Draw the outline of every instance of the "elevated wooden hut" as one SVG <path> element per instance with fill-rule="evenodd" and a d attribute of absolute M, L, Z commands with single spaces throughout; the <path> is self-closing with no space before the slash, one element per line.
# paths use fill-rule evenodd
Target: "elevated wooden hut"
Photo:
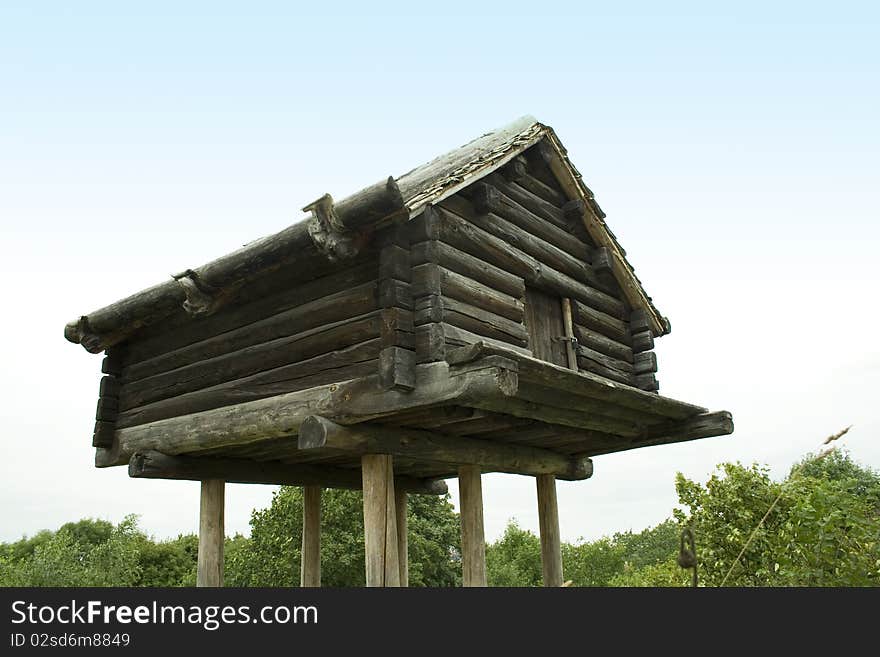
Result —
<path fill-rule="evenodd" d="M 69 323 L 64 336 L 92 353 L 105 352 L 93 440 L 97 467 L 127 465 L 132 477 L 202 480 L 199 583 L 222 584 L 223 481 L 306 486 L 302 576 L 306 586 L 320 583 L 319 541 L 321 487 L 364 488 L 368 585 L 406 585 L 406 494 L 445 492 L 444 478 L 460 477 L 464 584 L 485 585 L 481 472 L 504 472 L 536 476 L 546 585 L 562 584 L 555 479 L 587 479 L 595 455 L 731 433 L 732 416 L 659 395 L 653 341 L 671 328 L 646 293 L 595 200 L 552 129 L 527 116 L 401 176 L 382 181 L 338 202 L 327 194 L 305 207 L 306 218 L 282 231 Z"/>

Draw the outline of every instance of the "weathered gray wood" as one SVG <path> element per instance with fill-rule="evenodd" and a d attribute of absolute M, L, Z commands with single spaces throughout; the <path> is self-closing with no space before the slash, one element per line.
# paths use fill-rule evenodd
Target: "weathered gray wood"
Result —
<path fill-rule="evenodd" d="M 93 354 L 123 341 L 140 328 L 154 323 L 177 311 L 187 299 L 184 287 L 175 280 L 168 280 L 73 321 L 65 327 L 65 337 L 70 341 L 80 343 Z M 194 270 L 195 275 L 205 286 L 218 290 L 215 307 L 221 305 L 225 297 L 223 291 L 278 267 L 296 262 L 301 264 L 304 272 L 314 266 L 313 261 L 321 257 L 309 233 L 309 221 L 302 221 L 275 234 L 253 242 L 245 247 Z"/>
<path fill-rule="evenodd" d="M 413 296 L 417 298 L 432 295 L 449 297 L 489 311 L 517 322 L 521 322 L 523 315 L 523 302 L 519 299 L 485 286 L 477 281 L 461 275 L 438 265 L 429 263 L 413 267 Z"/>
<path fill-rule="evenodd" d="M 634 365 L 623 360 L 617 359 L 595 350 L 585 345 L 577 344 L 576 351 L 579 361 L 586 361 L 580 364 L 582 368 L 592 372 L 591 365 L 594 364 L 603 368 L 602 372 L 610 370 L 627 379 L 626 383 L 631 384 L 631 376 L 634 372 Z"/>
<path fill-rule="evenodd" d="M 569 223 L 562 208 L 546 200 L 517 184 L 507 181 L 503 177 L 496 174 L 486 177 L 486 181 L 494 186 L 503 194 L 532 214 L 560 228 L 567 229 Z"/>
<path fill-rule="evenodd" d="M 168 418 L 288 393 L 318 385 L 347 380 L 375 373 L 380 353 L 380 339 L 373 339 L 349 347 L 231 381 L 188 393 L 182 394 L 130 409 L 119 414 L 116 425 L 119 429 Z"/>
<path fill-rule="evenodd" d="M 258 287 L 250 292 L 248 303 L 228 308 L 221 313 L 205 317 L 186 317 L 181 321 L 165 321 L 161 324 L 144 332 L 138 339 L 127 344 L 120 359 L 126 367 L 207 339 L 318 300 L 326 296 L 340 293 L 373 281 L 376 277 L 375 256 L 365 262 L 359 262 L 350 266 L 294 284 L 278 286 L 282 281 L 274 282 L 275 276 L 271 277 L 272 285 L 265 284 L 265 291 Z"/>
<path fill-rule="evenodd" d="M 95 447 L 107 448 L 112 446 L 115 432 L 117 427 L 115 422 L 111 422 L 99 420 L 95 422 L 93 434 L 92 445 Z"/>
<path fill-rule="evenodd" d="M 568 298 L 562 298 L 562 308 L 567 365 L 569 369 L 578 370 L 578 364 L 577 355 L 575 350 L 576 340 L 574 334 L 573 323 L 572 300 Z"/>
<path fill-rule="evenodd" d="M 572 304 L 573 317 L 575 322 L 589 329 L 600 333 L 609 338 L 625 345 L 631 344 L 631 334 L 626 322 L 618 318 L 593 308 L 575 299 Z"/>
<path fill-rule="evenodd" d="M 187 480 L 194 481 L 221 478 L 230 483 L 276 485 L 313 486 L 358 490 L 362 488 L 362 479 L 359 470 L 323 465 L 299 464 L 287 464 L 276 461 L 257 461 L 240 458 L 221 458 L 210 456 L 173 456 L 152 450 L 133 454 L 128 467 L 128 475 L 133 478 Z M 445 482 L 401 476 L 396 479 L 396 487 L 414 494 L 442 495 L 448 491 Z M 295 446 L 295 439 L 290 440 Z"/>
<path fill-rule="evenodd" d="M 656 372 L 658 368 L 657 358 L 655 352 L 648 351 L 634 354 L 634 371 L 639 374 L 643 373 Z"/>
<path fill-rule="evenodd" d="M 408 548 L 408 501 L 407 492 L 397 487 L 395 482 L 395 501 L 396 525 L 398 544 L 398 560 L 400 571 L 400 587 L 409 587 Z"/>
<path fill-rule="evenodd" d="M 367 454 L 362 457 L 363 494 L 365 537 L 366 583 L 368 587 L 400 587 L 400 569 L 398 556 L 397 521 L 393 480 L 392 456 L 377 454 Z"/>
<path fill-rule="evenodd" d="M 303 518 L 300 583 L 300 587 L 321 587 L 321 501 L 322 487 L 313 485 L 303 486 Z"/>
<path fill-rule="evenodd" d="M 642 447 L 661 445 L 732 434 L 734 430 L 734 426 L 731 414 L 725 410 L 720 412 L 704 413 L 682 421 L 668 423 L 648 429 L 635 439 L 623 441 L 619 441 L 590 452 L 593 455 L 612 453 Z"/>
<path fill-rule="evenodd" d="M 599 282 L 586 260 L 586 256 L 577 258 L 514 224 L 494 213 L 483 214 L 476 212 L 471 203 L 463 197 L 457 195 L 441 201 L 440 206 L 458 214 L 480 228 L 501 239 L 510 245 L 533 257 L 542 263 L 583 283 L 596 286 Z"/>
<path fill-rule="evenodd" d="M 567 199 L 564 194 L 536 177 L 531 175 L 527 171 L 526 175 L 517 178 L 513 182 L 532 194 L 555 206 L 563 209 Z M 571 223 L 566 214 L 565 218 L 567 223 Z"/>
<path fill-rule="evenodd" d="M 607 337 L 595 331 L 576 323 L 574 327 L 575 334 L 579 343 L 593 350 L 597 351 L 617 360 L 623 361 L 629 364 L 633 363 L 633 349 L 627 345 Z"/>
<path fill-rule="evenodd" d="M 461 527 L 463 587 L 487 587 L 482 492 L 480 467 L 476 465 L 464 465 L 459 468 L 460 517 Z"/>
<path fill-rule="evenodd" d="M 641 391 L 586 372 L 574 372 L 566 368 L 552 365 L 496 344 L 483 342 L 452 350 L 447 355 L 447 359 L 453 370 L 462 364 L 476 362 L 488 356 L 499 355 L 514 360 L 518 366 L 517 379 L 521 382 L 535 383 L 549 388 L 572 393 L 609 404 L 646 412 L 674 419 L 684 419 L 707 412 L 706 408 Z"/>
<path fill-rule="evenodd" d="M 310 416 L 301 424 L 298 442 L 299 449 L 328 449 L 359 453 L 379 453 L 441 463 L 480 465 L 483 471 L 495 471 L 529 475 L 552 474 L 566 480 L 581 480 L 592 476 L 592 464 L 589 460 L 564 456 L 549 450 L 435 433 L 420 430 L 363 424 L 348 426 L 342 426 L 319 416 Z"/>
<path fill-rule="evenodd" d="M 381 319 L 378 310 L 369 313 L 241 349 L 123 385 L 120 395 L 121 408 L 128 409 L 162 399 L 190 392 L 310 358 L 367 341 L 380 336 Z"/>
<path fill-rule="evenodd" d="M 420 299 L 415 303 L 415 323 L 419 325 L 435 322 L 445 322 L 460 328 L 518 346 L 526 346 L 528 342 L 528 334 L 523 324 L 450 297 L 431 295 Z"/>
<path fill-rule="evenodd" d="M 656 377 L 653 373 L 643 373 L 635 376 L 634 381 L 634 385 L 640 389 L 654 392 L 659 391 L 659 383 Z"/>
<path fill-rule="evenodd" d="M 570 231 L 569 227 L 561 228 L 560 224 L 554 223 L 534 213 L 498 189 L 497 185 L 486 183 L 478 183 L 474 188 L 472 199 L 476 210 L 484 214 L 489 213 L 495 214 L 532 235 L 582 261 L 589 260 L 589 247 Z M 512 186 L 506 189 L 516 189 L 520 195 L 529 194 L 524 189 Z M 592 276 L 592 270 L 587 271 Z M 567 223 L 563 220 L 563 226 Z"/>
<path fill-rule="evenodd" d="M 224 570 L 224 505 L 225 483 L 221 478 L 201 481 L 199 540 L 197 571 L 197 587 L 222 587 Z"/>
<path fill-rule="evenodd" d="M 623 319 L 626 313 L 623 302 L 606 293 L 591 287 L 549 266 L 491 233 L 475 225 L 444 206 L 435 206 L 435 212 L 420 216 L 415 223 L 420 220 L 426 233 L 436 234 L 438 239 L 472 255 L 484 259 L 494 265 L 524 279 L 528 283 L 540 288 L 554 291 L 560 295 L 575 298 L 593 307 Z"/>
<path fill-rule="evenodd" d="M 379 263 L 379 280 L 388 279 L 393 279 L 405 282 L 410 282 L 410 258 L 409 251 L 405 248 L 396 244 L 391 244 L 382 248 L 380 252 Z"/>
<path fill-rule="evenodd" d="M 632 334 L 632 349 L 634 353 L 639 353 L 652 350 L 654 347 L 654 339 L 652 334 L 649 330 L 644 332 Z"/>
<path fill-rule="evenodd" d="M 274 396 L 269 398 L 190 414 L 117 430 L 114 448 L 96 451 L 96 466 L 101 467 L 125 464 L 135 451 L 156 450 L 173 455 L 227 446 L 240 445 L 296 434 L 303 419 L 308 416 L 318 414 L 344 424 L 361 422 L 424 406 L 455 402 L 465 404 L 469 399 L 515 394 L 517 382 L 516 374 L 498 367 L 478 370 L 460 376 L 450 372 L 445 363 L 417 366 L 417 380 L 422 382 L 411 393 L 381 389 L 376 375 Z"/>
<path fill-rule="evenodd" d="M 416 384 L 415 376 L 416 360 L 415 351 L 395 346 L 382 349 L 379 356 L 379 377 L 380 385 L 385 389 L 393 389 L 403 391 L 413 390 Z"/>
<path fill-rule="evenodd" d="M 504 342 L 471 332 L 444 322 L 427 324 L 416 327 L 416 343 L 417 361 L 422 362 L 432 362 L 444 359 L 447 347 L 454 347 L 483 342 L 516 351 L 525 354 L 529 353 L 526 349 Z"/>
<path fill-rule="evenodd" d="M 438 240 L 426 240 L 412 246 L 412 260 L 413 266 L 429 263 L 438 264 L 447 269 L 477 281 L 491 288 L 516 298 L 522 298 L 524 291 L 524 280 L 492 264 Z M 425 212 L 436 213 L 433 209 Z"/>
<path fill-rule="evenodd" d="M 367 314 L 377 309 L 377 282 L 370 282 L 310 302 L 231 331 L 224 332 L 216 336 L 134 364 L 124 369 L 122 377 L 127 384 L 154 375 L 257 345 L 336 323 Z"/>
<path fill-rule="evenodd" d="M 551 475 L 540 475 L 536 477 L 537 489 L 539 524 L 542 559 L 543 582 L 545 587 L 560 587 L 563 583 L 563 574 L 558 509 L 555 478 Z"/>
<path fill-rule="evenodd" d="M 562 303 L 560 298 L 552 296 L 529 286 L 526 291 L 526 310 L 525 323 L 528 330 L 530 352 L 538 359 L 559 365 L 567 366 L 567 359 L 565 341 L 565 332 Z"/>

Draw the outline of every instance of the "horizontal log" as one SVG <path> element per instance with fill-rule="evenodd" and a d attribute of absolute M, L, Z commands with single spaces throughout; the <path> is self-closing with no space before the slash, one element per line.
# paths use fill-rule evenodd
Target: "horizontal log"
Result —
<path fill-rule="evenodd" d="M 640 333 L 634 333 L 632 337 L 632 351 L 635 353 L 639 353 L 652 350 L 654 347 L 654 339 L 652 333 L 649 331 L 645 331 Z"/>
<path fill-rule="evenodd" d="M 574 326 L 575 335 L 579 343 L 599 352 L 618 360 L 631 364 L 633 360 L 633 349 L 627 345 L 616 341 L 577 323 Z"/>
<path fill-rule="evenodd" d="M 612 453 L 636 448 L 684 442 L 693 440 L 732 434 L 734 430 L 732 415 L 726 411 L 699 414 L 680 422 L 672 422 L 646 430 L 643 434 L 631 440 L 619 441 L 609 444 L 596 451 L 590 451 L 591 455 Z"/>
<path fill-rule="evenodd" d="M 441 205 L 435 207 L 433 212 L 427 212 L 420 216 L 419 226 L 424 233 L 436 235 L 439 239 L 524 279 L 529 284 L 556 292 L 559 296 L 575 298 L 597 309 L 622 319 L 627 315 L 623 302 L 608 294 L 583 283 L 547 265 L 496 236 L 471 223 L 465 218 Z"/>
<path fill-rule="evenodd" d="M 375 375 L 344 382 L 324 385 L 262 399 L 166 419 L 117 430 L 113 449 L 96 451 L 96 466 L 103 467 L 127 463 L 133 452 L 150 449 L 173 455 L 215 448 L 247 444 L 296 434 L 303 419 L 309 415 L 319 414 L 344 424 L 368 421 L 425 406 L 452 403 L 467 405 L 471 399 L 515 394 L 517 383 L 516 374 L 498 367 L 483 369 L 459 375 L 451 371 L 444 362 L 416 367 L 417 388 L 410 392 L 382 389 Z"/>
<path fill-rule="evenodd" d="M 586 398 L 603 401 L 609 404 L 646 412 L 673 419 L 683 419 L 706 412 L 706 408 L 642 391 L 586 372 L 578 372 L 524 355 L 501 345 L 483 342 L 473 344 L 463 348 L 451 350 L 445 357 L 453 368 L 469 363 L 474 363 L 490 356 L 497 355 L 515 361 L 518 368 L 517 378 L 523 382 L 537 383 L 548 388 L 575 393 Z"/>
<path fill-rule="evenodd" d="M 648 391 L 655 392 L 659 390 L 659 383 L 654 373 L 643 373 L 635 376 L 634 385 L 640 389 Z"/>
<path fill-rule="evenodd" d="M 255 241 L 240 249 L 191 271 L 191 277 L 199 280 L 204 288 L 217 291 L 212 304 L 214 310 L 226 301 L 231 292 L 246 281 L 283 266 L 298 266 L 304 273 L 314 268 L 316 261 L 327 260 L 318 250 L 309 232 L 310 221 L 306 220 L 293 225 L 277 233 Z M 68 323 L 64 332 L 69 341 L 82 344 L 88 352 L 97 353 L 123 341 L 140 329 L 155 323 L 180 309 L 187 300 L 187 289 L 177 280 L 172 279 L 154 286 Z"/>
<path fill-rule="evenodd" d="M 562 229 L 568 229 L 569 223 L 561 207 L 549 202 L 521 186 L 507 180 L 496 174 L 492 174 L 485 179 L 503 194 L 534 215 Z"/>
<path fill-rule="evenodd" d="M 413 267 L 413 295 L 415 299 L 429 295 L 446 296 L 492 312 L 517 322 L 523 321 L 524 305 L 522 300 L 490 288 L 474 280 L 434 264 L 424 264 Z"/>
<path fill-rule="evenodd" d="M 627 373 L 615 368 L 608 367 L 602 361 L 579 354 L 576 358 L 579 369 L 628 385 L 634 385 L 634 375 L 631 373 Z M 588 351 L 593 355 L 605 356 L 592 350 Z"/>
<path fill-rule="evenodd" d="M 593 308 L 575 299 L 572 304 L 573 318 L 576 323 L 601 334 L 609 338 L 625 345 L 631 344 L 631 334 L 626 322 L 618 318 Z"/>
<path fill-rule="evenodd" d="M 523 354 L 529 354 L 529 350 L 473 332 L 445 323 L 432 323 L 416 327 L 416 346 L 417 356 L 421 362 L 431 362 L 423 359 L 423 354 L 427 354 L 430 358 L 440 360 L 445 357 L 446 347 L 452 348 L 481 342 L 517 352 Z"/>
<path fill-rule="evenodd" d="M 490 183 L 479 183 L 473 197 L 474 205 L 479 200 L 480 206 L 478 210 L 484 214 L 490 212 L 499 216 L 532 235 L 582 261 L 589 261 L 589 247 L 571 232 L 569 228 L 562 228 L 533 213 L 502 192 L 495 186 Z"/>
<path fill-rule="evenodd" d="M 256 345 L 342 321 L 349 318 L 366 314 L 377 309 L 378 282 L 369 282 L 359 286 L 328 295 L 264 319 L 204 340 L 129 366 L 122 372 L 122 379 L 127 383 Z"/>
<path fill-rule="evenodd" d="M 529 337 L 525 325 L 450 297 L 432 295 L 416 301 L 415 323 L 419 325 L 431 322 L 445 322 L 475 333 L 523 347 L 527 346 Z"/>
<path fill-rule="evenodd" d="M 634 371 L 639 374 L 652 372 L 656 372 L 658 368 L 657 358 L 655 352 L 648 351 L 634 354 Z"/>
<path fill-rule="evenodd" d="M 188 414 L 292 392 L 310 387 L 372 374 L 377 371 L 381 345 L 379 339 L 373 339 L 346 348 L 320 355 L 295 363 L 261 372 L 244 378 L 237 379 L 133 408 L 123 412 L 117 418 L 118 428 L 125 428 L 176 416 Z"/>
<path fill-rule="evenodd" d="M 443 242 L 436 240 L 429 240 L 412 245 L 412 262 L 413 266 L 429 263 L 437 264 L 447 269 L 477 281 L 493 289 L 517 298 L 523 298 L 525 291 L 525 284 L 522 278 L 509 273 L 503 269 Z"/>
<path fill-rule="evenodd" d="M 226 309 L 222 312 L 208 317 L 187 318 L 184 324 L 166 326 L 164 322 L 156 335 L 139 335 L 138 340 L 126 345 L 121 364 L 128 366 L 180 348 L 273 316 L 288 310 L 367 283 L 376 278 L 376 266 L 375 259 L 294 285 L 285 286 L 282 290 L 255 297 L 253 301 Z"/>
<path fill-rule="evenodd" d="M 285 365 L 366 341 L 379 336 L 381 320 L 377 311 L 368 314 L 245 348 L 127 384 L 122 387 L 120 394 L 121 409 L 129 409 L 155 401 L 205 388 Z"/>
<path fill-rule="evenodd" d="M 321 465 L 291 464 L 211 457 L 171 456 L 155 451 L 146 451 L 134 454 L 129 462 L 128 473 L 131 478 L 188 480 L 199 481 L 209 479 L 218 479 L 231 483 L 302 486 L 318 485 L 325 488 L 362 489 L 362 477 L 359 469 L 343 468 Z M 398 475 L 395 479 L 395 486 L 410 493 L 420 494 L 443 495 L 449 491 L 443 480 L 426 480 Z"/>
<path fill-rule="evenodd" d="M 583 283 L 596 286 L 599 282 L 591 267 L 586 261 L 586 254 L 581 258 L 577 258 L 536 236 L 494 213 L 482 214 L 476 211 L 471 203 L 462 196 L 456 195 L 441 201 L 440 206 L 456 213 L 480 228 L 505 241 L 510 245 L 535 258 L 539 261 Z"/>
<path fill-rule="evenodd" d="M 405 282 L 410 282 L 410 254 L 408 249 L 396 244 L 389 244 L 381 249 L 379 257 L 379 280 L 393 279 Z"/>
<path fill-rule="evenodd" d="M 563 193 L 532 175 L 527 170 L 525 175 L 519 177 L 512 181 L 513 182 L 532 194 L 559 208 L 564 208 L 567 199 Z M 565 216 L 566 224 L 570 223 L 567 216 Z"/>
<path fill-rule="evenodd" d="M 454 465 L 471 464 L 480 466 L 483 471 L 494 471 L 528 475 L 553 474 L 563 479 L 578 480 L 589 478 L 592 474 L 592 463 L 589 459 L 575 458 L 555 453 L 549 450 L 453 436 L 412 429 L 400 429 L 364 424 L 345 427 L 318 416 L 312 416 L 303 421 L 297 443 L 301 450 L 314 449 L 338 450 L 357 453 L 389 454 L 424 461 Z"/>

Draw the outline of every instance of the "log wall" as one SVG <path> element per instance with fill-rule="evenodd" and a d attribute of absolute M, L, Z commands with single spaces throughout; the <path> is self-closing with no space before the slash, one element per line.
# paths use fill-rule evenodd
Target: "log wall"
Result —
<path fill-rule="evenodd" d="M 333 271 L 318 271 L 312 280 L 292 284 L 281 271 L 274 275 L 275 285 L 263 280 L 258 290 L 241 296 L 251 301 L 227 307 L 212 316 L 192 320 L 161 332 L 151 330 L 113 349 L 116 397 L 112 411 L 114 428 L 129 427 L 161 419 L 252 400 L 376 373 L 391 347 L 392 362 L 401 360 L 398 349 L 412 354 L 413 342 L 408 276 L 408 251 L 394 243 L 398 229 L 390 228 L 375 235 L 370 248 L 355 260 L 342 263 Z M 404 374 L 392 367 L 392 387 L 407 386 Z M 109 419 L 110 408 L 100 416 Z"/>
<path fill-rule="evenodd" d="M 539 148 L 534 147 L 502 169 L 428 209 L 409 223 L 416 357 L 419 363 L 443 360 L 448 349 L 480 341 L 499 343 L 560 364 L 576 361 L 578 369 L 647 390 L 658 391 L 653 340 L 644 312 L 633 312 L 606 264 L 607 253 L 591 240 L 583 224 L 584 204 L 567 199 L 543 159 Z M 567 298 L 571 311 L 571 336 L 567 336 L 555 308 L 536 308 L 537 301 L 553 303 Z"/>

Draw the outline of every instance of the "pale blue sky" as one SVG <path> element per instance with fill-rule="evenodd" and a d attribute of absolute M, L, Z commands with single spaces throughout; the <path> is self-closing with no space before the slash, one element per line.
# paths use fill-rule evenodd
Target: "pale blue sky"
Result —
<path fill-rule="evenodd" d="M 559 486 L 563 538 L 591 537 L 661 521 L 675 504 L 673 477 L 676 470 L 704 479 L 719 460 L 767 461 L 778 475 L 827 435 L 852 422 L 848 444 L 856 458 L 880 468 L 876 390 L 880 375 L 877 249 L 880 133 L 880 10 L 870 3 L 744 3 L 709 11 L 704 3 L 445 3 L 421 14 L 413 3 L 356 4 L 328 3 L 306 9 L 287 3 L 154 2 L 135 11 L 121 3 L 3 2 L 0 6 L 0 208 L 4 375 L 0 379 L 4 458 L 0 467 L 0 541 L 91 514 L 117 520 L 130 511 L 142 514 L 144 529 L 162 537 L 197 528 L 197 483 L 128 481 L 123 468 L 95 471 L 89 446 L 100 360 L 62 340 L 64 322 L 300 219 L 299 207 L 328 191 L 338 198 L 391 173 L 395 175 L 528 112 L 554 127 L 602 205 L 650 294 L 672 322 L 674 332 L 658 342 L 662 393 L 735 413 L 735 436 L 597 458 L 594 480 Z M 526 478 L 492 475 L 485 480 L 487 535 L 495 538 L 511 516 L 530 529 L 537 526 L 533 484 Z M 228 531 L 246 531 L 250 508 L 267 503 L 272 488 L 230 486 L 228 493 Z"/>

